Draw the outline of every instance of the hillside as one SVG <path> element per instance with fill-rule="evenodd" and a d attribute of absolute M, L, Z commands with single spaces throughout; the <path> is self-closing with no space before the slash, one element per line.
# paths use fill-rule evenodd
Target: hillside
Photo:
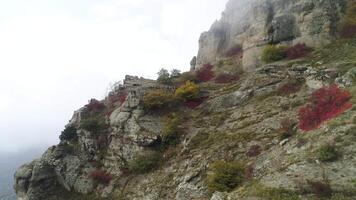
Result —
<path fill-rule="evenodd" d="M 88 104 L 76 111 L 60 136 L 61 143 L 46 150 L 41 158 L 21 167 L 15 174 L 15 189 L 19 200 L 123 199 L 136 200 L 174 199 L 179 200 L 291 200 L 318 199 L 349 200 L 356 199 L 356 159 L 354 155 L 356 147 L 356 110 L 354 105 L 356 101 L 356 2 L 351 0 L 314 0 L 310 1 L 278 0 L 262 0 L 258 1 L 230 0 L 221 20 L 215 22 L 210 30 L 202 34 L 198 56 L 191 61 L 192 68 L 191 72 L 168 74 L 162 70 L 157 81 L 127 75 L 122 84 L 115 87 L 104 100 L 91 99 Z"/>

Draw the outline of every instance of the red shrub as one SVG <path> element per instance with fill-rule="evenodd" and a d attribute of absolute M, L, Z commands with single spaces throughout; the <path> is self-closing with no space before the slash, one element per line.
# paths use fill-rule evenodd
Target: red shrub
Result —
<path fill-rule="evenodd" d="M 89 177 L 102 184 L 109 184 L 111 182 L 112 178 L 112 176 L 106 172 L 101 170 L 95 170 L 91 172 L 90 171 Z"/>
<path fill-rule="evenodd" d="M 200 82 L 205 82 L 209 81 L 214 78 L 214 72 L 212 71 L 213 65 L 209 64 L 206 64 L 196 72 L 197 80 Z"/>
<path fill-rule="evenodd" d="M 299 43 L 295 45 L 291 47 L 290 47 L 286 50 L 287 54 L 287 58 L 290 59 L 294 59 L 304 57 L 308 55 L 311 51 L 312 49 L 304 44 Z"/>
<path fill-rule="evenodd" d="M 292 80 L 294 81 L 290 81 L 286 83 L 279 87 L 277 92 L 278 92 L 279 95 L 282 95 L 287 96 L 291 94 L 293 94 L 299 91 L 300 90 L 302 85 L 301 82 L 300 82 L 296 80 Z"/>
<path fill-rule="evenodd" d="M 105 105 L 101 102 L 95 99 L 91 99 L 89 102 L 88 106 L 87 104 L 86 106 L 89 112 L 98 112 L 102 111 L 105 107 Z"/>
<path fill-rule="evenodd" d="M 314 92 L 311 97 L 308 104 L 299 110 L 299 127 L 305 131 L 309 131 L 317 128 L 325 121 L 335 117 L 341 114 L 348 109 L 352 108 L 352 104 L 349 101 L 351 98 L 350 92 L 341 90 L 337 85 L 332 85 L 327 87 L 322 88 Z"/>
<path fill-rule="evenodd" d="M 183 103 L 185 107 L 190 109 L 194 109 L 201 105 L 206 99 L 207 98 L 201 98 L 193 100 L 188 100 Z"/>
<path fill-rule="evenodd" d="M 356 25 L 345 25 L 340 32 L 340 34 L 341 38 L 349 38 L 356 37 Z"/>
<path fill-rule="evenodd" d="M 226 83 L 230 83 L 239 79 L 240 78 L 236 75 L 226 74 L 219 74 L 215 79 L 215 83 L 223 84 Z"/>
<path fill-rule="evenodd" d="M 262 149 L 259 145 L 252 145 L 246 153 L 246 156 L 250 157 L 254 157 L 259 155 L 260 153 L 261 155 Z"/>
<path fill-rule="evenodd" d="M 242 56 L 243 51 L 241 46 L 235 46 L 233 47 L 227 51 L 225 55 L 226 57 L 230 57 L 237 56 L 237 55 Z"/>

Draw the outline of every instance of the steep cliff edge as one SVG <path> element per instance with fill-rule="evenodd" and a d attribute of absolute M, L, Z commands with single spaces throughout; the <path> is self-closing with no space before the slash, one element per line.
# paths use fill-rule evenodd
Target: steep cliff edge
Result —
<path fill-rule="evenodd" d="M 207 63 L 214 63 L 218 58 L 222 57 L 232 49 L 237 47 L 241 47 L 243 51 L 243 65 L 245 70 L 252 70 L 261 64 L 261 51 L 265 45 L 273 43 L 286 43 L 290 44 L 305 43 L 309 46 L 315 47 L 319 47 L 326 44 L 336 36 L 337 26 L 343 15 L 343 11 L 345 8 L 346 0 L 302 0 L 298 1 L 292 0 L 230 0 L 227 5 L 220 20 L 215 22 L 208 31 L 202 34 L 199 41 L 199 50 L 197 58 L 196 68 L 200 68 Z"/>
<path fill-rule="evenodd" d="M 234 38 L 223 44 L 223 51 L 204 52 L 202 45 L 197 59 L 201 64 L 209 61 L 212 65 L 206 66 L 199 70 L 175 77 L 172 84 L 163 84 L 156 81 L 127 75 L 122 84 L 115 87 L 103 101 L 91 100 L 88 105 L 76 111 L 60 137 L 61 143 L 46 150 L 41 158 L 21 167 L 15 174 L 15 189 L 19 200 L 69 200 L 84 199 L 175 200 L 253 200 L 356 199 L 356 193 L 356 131 L 356 77 L 356 38 L 337 39 L 339 22 L 345 14 L 346 5 L 344 1 L 321 0 L 317 1 L 248 1 L 249 5 L 241 9 L 241 5 L 248 2 L 231 0 L 221 21 L 215 23 L 212 27 L 220 27 L 222 22 L 237 23 L 236 27 L 249 27 L 242 30 L 235 30 L 251 37 L 242 39 L 244 48 L 235 48 L 231 56 L 221 53 L 238 43 Z M 242 70 L 247 51 L 245 47 L 255 33 L 265 35 L 265 18 L 261 16 L 262 29 L 241 25 L 240 17 L 250 17 L 252 7 L 256 16 L 267 14 L 261 10 L 273 10 L 274 15 L 267 17 L 275 25 L 268 41 L 276 46 L 293 44 L 299 41 L 315 47 L 307 53 L 297 50 L 298 59 L 286 58 L 267 64 L 260 61 L 260 55 L 256 54 L 259 60 L 255 67 Z M 290 16 L 279 18 L 282 8 L 292 11 L 303 10 L 306 21 L 290 23 Z M 279 41 L 281 31 L 299 33 L 289 42 L 285 43 L 286 38 Z M 309 34 L 312 27 L 322 31 L 317 34 Z M 216 40 L 205 39 L 215 44 Z M 213 30 L 202 36 L 213 34 Z M 258 44 L 257 39 L 250 44 Z M 295 25 L 292 30 L 289 25 Z"/>

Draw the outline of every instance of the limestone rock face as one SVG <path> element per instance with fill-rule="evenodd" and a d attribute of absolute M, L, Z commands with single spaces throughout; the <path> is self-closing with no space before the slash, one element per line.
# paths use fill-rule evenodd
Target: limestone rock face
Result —
<path fill-rule="evenodd" d="M 291 44 L 300 43 L 304 43 L 312 47 L 316 47 L 329 42 L 335 35 L 337 24 L 342 15 L 343 8 L 347 0 L 302 0 L 298 1 L 292 0 L 230 0 L 227 4 L 226 8 L 222 15 L 221 19 L 213 24 L 209 31 L 202 33 L 199 42 L 199 50 L 197 58 L 196 68 L 198 69 L 206 63 L 214 63 L 216 59 L 225 55 L 227 51 L 237 45 L 243 47 L 243 66 L 245 70 L 250 71 L 260 64 L 260 55 L 264 45 L 268 44 L 285 43 Z"/>

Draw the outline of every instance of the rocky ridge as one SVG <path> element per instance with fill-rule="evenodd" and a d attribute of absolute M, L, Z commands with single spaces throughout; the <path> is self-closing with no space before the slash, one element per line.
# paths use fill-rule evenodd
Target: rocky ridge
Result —
<path fill-rule="evenodd" d="M 355 75 L 356 69 L 356 39 L 337 40 L 334 31 L 346 1 L 317 0 L 307 1 L 292 1 L 262 0 L 258 1 L 230 0 L 221 20 L 215 23 L 210 31 L 202 35 L 198 57 L 191 62 L 193 68 L 209 62 L 213 63 L 215 73 L 228 69 L 243 69 L 238 79 L 223 84 L 212 81 L 198 84 L 202 91 L 208 98 L 194 110 L 177 104 L 175 113 L 183 118 L 179 126 L 181 132 L 178 144 L 161 149 L 166 117 L 172 113 L 158 112 L 147 112 L 144 108 L 142 100 L 146 93 L 157 90 L 172 92 L 176 87 L 161 84 L 156 81 L 127 75 L 122 84 L 115 87 L 106 100 L 92 102 L 75 112 L 67 127 L 75 127 L 74 139 L 62 139 L 59 144 L 48 149 L 41 158 L 21 167 L 15 174 L 15 189 L 19 200 L 121 199 L 142 200 L 174 199 L 179 200 L 224 200 L 228 199 L 250 200 L 343 199 L 356 199 L 355 180 L 356 175 L 355 144 L 356 109 L 352 108 L 341 115 L 325 123 L 320 127 L 307 133 L 297 128 L 299 108 L 304 105 L 315 90 L 331 84 L 336 84 L 354 95 L 356 91 Z M 247 166 L 246 179 L 242 184 L 229 191 L 212 191 L 207 184 L 213 163 L 220 160 L 231 161 L 242 161 Z M 260 58 L 261 44 L 274 43 L 286 43 L 304 42 L 315 47 L 314 52 L 305 58 L 262 64 Z M 163 154 L 158 166 L 144 173 L 136 173 L 129 169 L 129 165 L 140 155 L 148 158 L 156 152 Z M 338 157 L 331 162 L 324 162 L 318 157 L 320 148 L 330 143 L 337 149 Z M 243 45 L 243 56 L 224 58 L 223 53 L 236 44 Z M 291 120 L 293 133 L 291 137 L 281 138 L 280 131 L 285 119 Z M 299 90 L 286 94 L 281 94 L 280 89 L 292 80 L 297 80 Z M 91 173 L 98 170 L 110 174 L 110 180 L 99 182 L 92 177 Z M 321 196 L 312 183 L 330 187 L 330 196 Z M 247 63 L 250 56 L 257 57 L 252 67 Z M 97 123 L 94 128 L 85 126 L 88 121 Z M 354 104 L 356 100 L 353 96 L 350 101 Z M 217 66 L 222 56 L 224 61 Z M 306 20 L 300 21 L 301 15 Z M 313 32 L 313 27 L 320 31 Z M 243 5 L 246 10 L 239 9 Z"/>

